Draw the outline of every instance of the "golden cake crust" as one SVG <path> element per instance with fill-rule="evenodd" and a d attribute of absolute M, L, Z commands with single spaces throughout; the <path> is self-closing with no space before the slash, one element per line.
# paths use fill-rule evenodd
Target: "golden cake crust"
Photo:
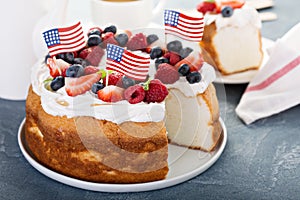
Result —
<path fill-rule="evenodd" d="M 42 109 L 40 98 L 30 87 L 26 103 L 26 112 L 25 135 L 28 146 L 39 162 L 54 170 L 66 175 L 87 181 L 109 183 L 136 183 L 154 181 L 164 179 L 168 172 L 168 142 L 166 134 L 166 130 L 163 122 L 149 122 L 145 123 L 127 122 L 118 125 L 109 121 L 102 120 L 98 120 L 92 117 L 83 117 L 69 118 L 49 115 Z"/>

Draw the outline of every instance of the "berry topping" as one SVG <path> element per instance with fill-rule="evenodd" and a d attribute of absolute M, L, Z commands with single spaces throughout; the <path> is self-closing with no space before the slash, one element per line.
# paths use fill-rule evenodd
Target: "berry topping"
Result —
<path fill-rule="evenodd" d="M 146 41 L 147 39 L 147 44 L 149 45 L 158 40 L 160 38 L 158 36 L 154 34 L 151 34 L 147 36 Z"/>
<path fill-rule="evenodd" d="M 223 7 L 228 6 L 232 7 L 232 9 L 235 9 L 243 7 L 243 6 L 245 3 L 245 1 L 243 0 L 222 0 L 221 2 L 217 4 L 217 12 L 220 13 Z"/>
<path fill-rule="evenodd" d="M 75 58 L 73 63 L 75 64 L 79 64 L 83 66 L 84 67 L 91 65 L 90 64 L 87 60 L 80 58 Z"/>
<path fill-rule="evenodd" d="M 125 76 L 123 76 L 122 79 L 122 85 L 124 89 L 125 87 L 125 89 L 131 86 L 135 85 L 135 81 L 134 80 L 129 78 Z"/>
<path fill-rule="evenodd" d="M 162 83 L 167 84 L 171 84 L 175 82 L 179 79 L 179 74 L 173 66 L 169 64 L 165 63 L 159 65 L 155 75 L 155 79 L 159 79 Z"/>
<path fill-rule="evenodd" d="M 92 49 L 93 48 L 86 48 L 82 50 L 81 50 L 79 54 L 79 58 L 85 59 L 88 55 L 89 54 L 91 53 Z"/>
<path fill-rule="evenodd" d="M 95 73 L 99 71 L 99 68 L 92 66 L 88 66 L 84 68 L 84 74 L 86 75 Z"/>
<path fill-rule="evenodd" d="M 97 94 L 97 92 L 105 87 L 103 83 L 99 82 L 97 82 L 93 84 L 91 89 L 93 93 Z"/>
<path fill-rule="evenodd" d="M 175 52 L 179 54 L 182 48 L 182 44 L 181 41 L 177 40 L 176 40 L 169 42 L 167 45 L 168 52 L 169 51 Z"/>
<path fill-rule="evenodd" d="M 108 75 L 108 85 L 116 85 L 114 86 L 118 85 L 118 86 L 122 83 L 122 79 L 123 75 L 122 73 L 114 72 Z M 106 84 L 106 79 L 104 79 L 104 84 Z"/>
<path fill-rule="evenodd" d="M 189 73 L 186 77 L 187 81 L 191 84 L 200 82 L 202 77 L 201 78 L 201 74 L 197 71 L 196 71 Z"/>
<path fill-rule="evenodd" d="M 163 57 L 161 58 L 159 58 L 155 60 L 155 64 L 156 70 L 160 64 L 165 63 L 169 63 L 169 60 L 167 58 Z"/>
<path fill-rule="evenodd" d="M 224 6 L 221 11 L 222 16 L 225 17 L 231 17 L 233 13 L 233 8 L 230 6 Z"/>
<path fill-rule="evenodd" d="M 47 65 L 50 71 L 50 75 L 54 78 L 57 76 L 61 76 L 59 75 L 65 76 L 65 73 L 68 68 L 69 68 L 70 64 L 61 59 L 57 59 L 49 58 L 47 60 Z"/>
<path fill-rule="evenodd" d="M 193 71 L 199 71 L 200 69 L 203 65 L 204 61 L 202 55 L 199 53 L 193 52 L 195 53 L 192 53 L 187 57 L 184 59 L 183 59 L 176 64 L 175 67 L 176 68 L 178 69 L 182 64 L 187 64 L 190 68 L 191 73 Z"/>
<path fill-rule="evenodd" d="M 182 64 L 179 68 L 178 70 L 179 74 L 183 76 L 187 76 L 190 72 L 190 68 L 188 64 Z"/>
<path fill-rule="evenodd" d="M 153 59 L 161 57 L 163 55 L 163 51 L 161 47 L 154 47 L 153 49 L 152 47 L 150 54 L 150 58 Z"/>
<path fill-rule="evenodd" d="M 177 53 L 173 52 L 169 52 L 167 53 L 163 56 L 169 60 L 169 64 L 173 65 L 173 66 L 181 60 L 181 56 Z"/>
<path fill-rule="evenodd" d="M 119 34 L 115 36 L 115 40 L 118 42 L 119 46 L 124 47 L 125 47 L 128 41 L 128 39 L 129 39 L 127 34 L 126 33 L 122 33 L 120 34 Z"/>
<path fill-rule="evenodd" d="M 98 27 L 93 27 L 95 28 L 90 28 L 88 32 L 88 36 L 92 35 L 96 35 L 101 36 L 102 30 Z"/>
<path fill-rule="evenodd" d="M 166 86 L 159 80 L 157 79 L 155 79 L 150 81 L 145 95 L 144 102 L 150 103 L 152 102 L 156 102 L 160 103 L 160 102 L 164 101 L 164 100 L 168 94 L 168 90 Z"/>
<path fill-rule="evenodd" d="M 130 50 L 141 50 L 146 48 L 147 46 L 147 41 L 146 37 L 143 33 L 139 33 L 131 37 L 127 44 L 127 49 Z"/>
<path fill-rule="evenodd" d="M 193 50 L 193 49 L 189 47 L 184 47 L 186 48 L 181 49 L 179 55 L 180 53 L 181 58 L 183 59 L 187 57 Z"/>
<path fill-rule="evenodd" d="M 65 80 L 65 89 L 68 95 L 71 96 L 76 96 L 84 93 L 90 90 L 92 86 L 94 83 L 99 81 L 101 77 L 101 73 L 93 73 L 95 74 L 91 74 L 79 77 L 80 78 L 76 78 L 66 77 Z"/>
<path fill-rule="evenodd" d="M 213 1 L 204 1 L 200 3 L 197 6 L 197 10 L 202 13 L 204 14 L 208 12 L 215 12 L 216 8 L 217 7 L 215 2 Z"/>
<path fill-rule="evenodd" d="M 84 73 L 84 69 L 83 66 L 78 64 L 73 64 L 75 65 L 71 65 L 66 71 L 66 77 L 78 77 L 83 76 L 85 72 Z"/>
<path fill-rule="evenodd" d="M 99 99 L 106 102 L 116 102 L 120 101 L 124 99 L 123 95 L 124 91 L 124 89 L 113 85 L 109 85 L 111 86 L 107 86 L 97 92 L 98 96 Z"/>
<path fill-rule="evenodd" d="M 87 45 L 90 47 L 99 45 L 102 41 L 101 37 L 98 35 L 90 35 L 88 38 Z"/>
<path fill-rule="evenodd" d="M 56 55 L 57 60 L 58 59 L 61 59 L 67 62 L 68 63 L 73 64 L 74 60 L 74 54 L 71 52 L 66 52 L 68 53 L 63 53 Z"/>
<path fill-rule="evenodd" d="M 103 31 L 103 33 L 107 33 L 110 32 L 114 34 L 116 34 L 117 30 L 116 26 L 112 25 L 108 27 L 106 27 Z"/>
<path fill-rule="evenodd" d="M 105 53 L 103 49 L 98 46 L 93 46 L 95 47 L 90 47 L 90 52 L 86 57 L 85 59 L 93 66 L 98 66 L 104 54 Z"/>
<path fill-rule="evenodd" d="M 140 85 L 136 84 L 138 85 L 131 86 L 124 91 L 124 97 L 129 103 L 134 104 L 139 103 L 143 101 L 145 97 L 145 93 L 144 88 Z"/>
<path fill-rule="evenodd" d="M 108 43 L 116 45 L 118 45 L 118 43 L 114 36 L 114 33 L 110 32 L 109 32 L 105 33 L 105 34 L 102 39 L 102 44 L 101 42 L 100 46 L 105 49 L 106 48 Z"/>
<path fill-rule="evenodd" d="M 56 91 L 61 88 L 65 85 L 65 81 L 63 76 L 58 76 L 56 77 L 51 81 L 50 86 L 53 91 Z"/>

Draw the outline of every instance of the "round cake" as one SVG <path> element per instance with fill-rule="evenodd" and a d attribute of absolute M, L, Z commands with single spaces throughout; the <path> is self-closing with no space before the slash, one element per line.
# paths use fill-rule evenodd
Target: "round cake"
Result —
<path fill-rule="evenodd" d="M 87 34 L 87 41 L 85 47 L 75 52 L 63 52 L 52 56 L 47 55 L 45 61 L 37 63 L 32 69 L 32 83 L 27 96 L 26 107 L 25 137 L 29 148 L 38 161 L 49 168 L 65 175 L 87 181 L 107 183 L 137 183 L 154 181 L 166 178 L 168 171 L 168 144 L 172 143 L 191 148 L 212 151 L 221 137 L 222 131 L 219 120 L 219 108 L 215 89 L 212 83 L 215 77 L 213 68 L 203 61 L 201 53 L 188 46 L 183 42 L 175 39 L 164 44 L 157 34 L 133 33 L 129 31 L 118 32 L 116 27 L 112 25 L 104 28 L 96 27 L 90 29 Z M 125 69 L 115 65 L 110 55 L 110 51 L 118 47 L 127 54 L 143 60 L 138 67 L 127 63 Z M 192 119 L 188 114 L 194 110 Z M 142 66 L 148 66 L 146 71 Z"/>

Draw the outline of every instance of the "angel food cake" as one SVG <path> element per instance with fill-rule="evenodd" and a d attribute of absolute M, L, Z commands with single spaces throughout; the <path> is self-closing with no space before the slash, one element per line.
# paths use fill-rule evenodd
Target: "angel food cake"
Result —
<path fill-rule="evenodd" d="M 202 40 L 199 44 L 206 50 L 207 54 L 204 54 L 205 60 L 214 66 L 224 75 L 228 75 L 254 69 L 254 70 L 259 69 L 263 59 L 263 55 L 261 37 L 261 21 L 257 12 L 254 8 L 249 6 L 242 0 L 233 0 L 229 1 L 223 0 L 221 1 L 204 1 L 198 5 L 197 9 L 204 14 L 205 22 L 205 27 Z"/>
<path fill-rule="evenodd" d="M 81 50 L 70 53 L 61 53 L 54 56 L 47 56 L 43 64 L 38 63 L 32 69 L 32 84 L 29 90 L 26 102 L 26 114 L 25 135 L 28 146 L 36 158 L 47 167 L 66 175 L 88 181 L 108 183 L 139 183 L 160 180 L 166 178 L 168 171 L 168 142 L 192 148 L 210 151 L 215 147 L 221 135 L 217 97 L 212 82 L 215 77 L 214 70 L 202 60 L 201 55 L 189 47 L 183 47 L 180 41 L 175 40 L 162 47 L 156 46 L 160 44 L 158 36 L 154 34 L 146 35 L 142 33 L 132 34 L 131 32 L 117 33 L 116 26 L 109 26 L 104 29 L 98 28 L 89 29 L 86 46 Z M 138 78 L 143 72 L 127 73 L 112 65 L 108 68 L 109 52 L 112 45 L 117 46 L 127 52 L 151 58 L 150 68 L 144 81 Z M 192 119 L 187 116 L 193 107 L 197 107 Z M 185 111 L 180 113 L 180 105 Z M 182 122 L 182 127 L 178 127 L 178 122 Z"/>

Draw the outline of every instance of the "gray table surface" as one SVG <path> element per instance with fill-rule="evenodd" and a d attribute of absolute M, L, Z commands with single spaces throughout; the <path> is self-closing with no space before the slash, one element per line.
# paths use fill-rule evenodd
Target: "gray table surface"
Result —
<path fill-rule="evenodd" d="M 247 84 L 239 84 L 237 85 L 225 85 L 226 101 L 220 101 L 225 117 L 225 122 L 228 132 L 228 142 L 224 152 L 218 161 L 204 173 L 194 178 L 176 186 L 154 191 L 134 193 L 105 193 L 88 191 L 71 187 L 50 179 L 37 171 L 25 160 L 17 144 L 17 133 L 19 125 L 25 116 L 25 102 L 0 99 L 0 200 L 29 199 L 135 199 L 252 199 L 300 199 L 300 135 L 299 126 L 300 105 L 279 114 L 259 121 L 249 126 L 244 125 L 236 115 L 234 111 Z M 278 14 L 278 20 L 271 22 L 263 22 L 262 36 L 275 40 L 281 36 L 300 20 L 299 10 L 300 6 L 300 1 L 292 0 L 287 1 L 281 0 L 275 0 L 275 7 L 266 11 L 272 11 Z M 174 6 L 188 8 L 195 6 L 199 1 L 188 1 L 181 6 L 182 2 L 173 0 Z"/>

